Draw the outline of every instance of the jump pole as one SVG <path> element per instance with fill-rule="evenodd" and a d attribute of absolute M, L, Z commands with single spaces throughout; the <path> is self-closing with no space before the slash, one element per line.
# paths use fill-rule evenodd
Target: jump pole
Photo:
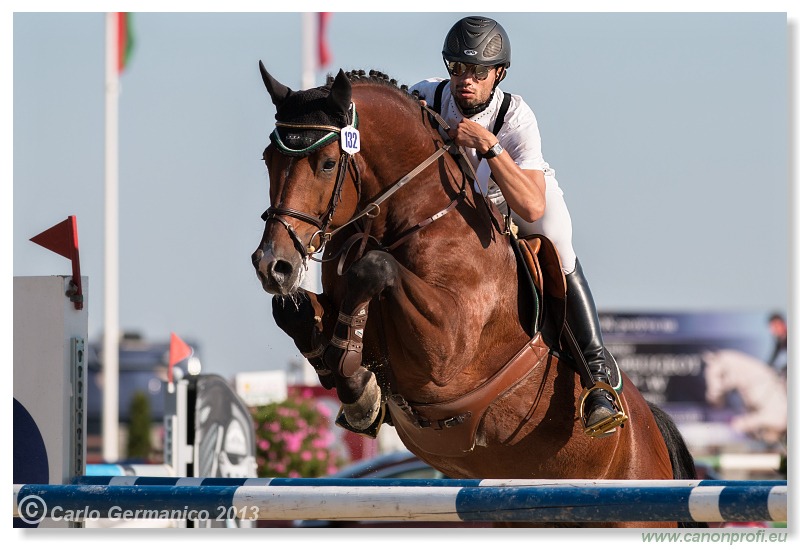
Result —
<path fill-rule="evenodd" d="M 367 519 L 372 520 L 558 522 L 661 521 L 699 522 L 712 521 L 787 521 L 787 485 L 664 487 L 635 487 L 613 486 L 579 487 L 483 486 L 475 487 L 333 486 L 202 486 L 14 485 L 14 515 L 31 522 L 41 517 L 85 519 L 225 519 L 230 518 L 276 520 L 325 519 L 340 520 Z"/>

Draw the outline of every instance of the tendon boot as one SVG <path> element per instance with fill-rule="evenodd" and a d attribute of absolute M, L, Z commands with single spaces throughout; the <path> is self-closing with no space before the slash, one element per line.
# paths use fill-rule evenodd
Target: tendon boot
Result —
<path fill-rule="evenodd" d="M 605 437 L 615 432 L 617 427 L 627 420 L 616 392 L 610 385 L 609 374 L 606 364 L 600 324 L 594 301 L 580 264 L 576 259 L 575 270 L 566 276 L 567 288 L 566 332 L 573 354 L 582 354 L 586 365 L 582 365 L 581 357 L 574 357 L 584 390 L 581 396 L 580 411 L 585 433 L 592 437 Z"/>

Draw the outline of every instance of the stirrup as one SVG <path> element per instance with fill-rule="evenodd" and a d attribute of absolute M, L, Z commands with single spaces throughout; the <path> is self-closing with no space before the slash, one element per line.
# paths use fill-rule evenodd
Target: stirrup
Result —
<path fill-rule="evenodd" d="M 604 437 L 612 434 L 618 426 L 624 424 L 628 419 L 618 394 L 609 384 L 597 381 L 591 388 L 584 388 L 579 400 L 579 414 L 581 419 L 585 424 L 584 411 L 586 398 L 593 391 L 602 389 L 607 391 L 613 398 L 613 406 L 616 410 L 615 414 L 604 419 L 590 426 L 584 426 L 584 433 L 590 437 L 597 438 Z"/>

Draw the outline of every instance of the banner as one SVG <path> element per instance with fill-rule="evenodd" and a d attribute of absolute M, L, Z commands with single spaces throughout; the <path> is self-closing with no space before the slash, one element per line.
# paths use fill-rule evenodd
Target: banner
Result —
<path fill-rule="evenodd" d="M 787 427 L 786 362 L 786 344 L 785 321 L 782 332 L 777 318 L 784 319 L 783 315 L 766 312 L 744 312 L 662 313 L 600 314 L 605 345 L 616 359 L 621 369 L 647 400 L 665 410 L 678 424 L 691 446 L 716 447 L 735 447 L 753 450 L 783 444 Z"/>

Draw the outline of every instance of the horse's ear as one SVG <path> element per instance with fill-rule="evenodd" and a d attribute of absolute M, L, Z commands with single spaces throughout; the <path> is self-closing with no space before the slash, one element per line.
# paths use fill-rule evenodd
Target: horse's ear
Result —
<path fill-rule="evenodd" d="M 269 74 L 262 61 L 258 61 L 262 79 L 271 97 L 272 101 L 275 106 L 279 106 L 292 92 L 291 89 L 280 83 Z"/>
<path fill-rule="evenodd" d="M 331 87 L 330 93 L 327 100 L 329 105 L 336 111 L 347 113 L 350 107 L 352 92 L 351 84 L 344 71 L 341 68 Z"/>

